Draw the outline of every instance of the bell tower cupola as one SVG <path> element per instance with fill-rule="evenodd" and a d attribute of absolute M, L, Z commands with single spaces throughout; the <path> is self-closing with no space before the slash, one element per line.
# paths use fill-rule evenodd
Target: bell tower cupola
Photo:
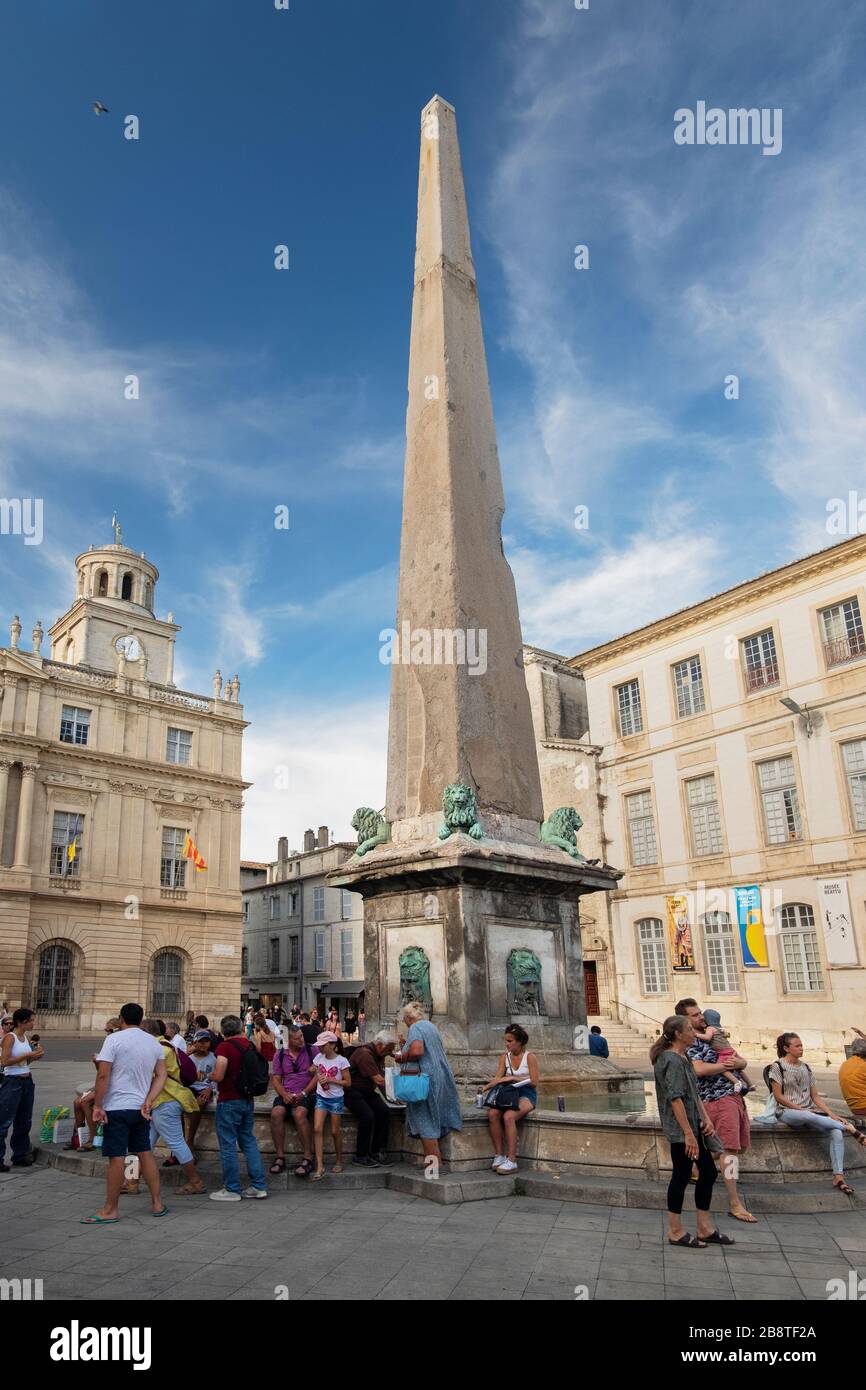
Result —
<path fill-rule="evenodd" d="M 175 634 L 181 629 L 170 619 L 166 622 L 155 617 L 155 591 L 160 572 L 143 551 L 138 553 L 122 543 L 122 530 L 116 516 L 112 517 L 113 542 L 90 548 L 76 557 L 77 591 L 72 606 L 50 629 L 52 659 L 70 665 L 83 664 L 104 670 L 119 671 L 127 677 L 172 685 Z"/>

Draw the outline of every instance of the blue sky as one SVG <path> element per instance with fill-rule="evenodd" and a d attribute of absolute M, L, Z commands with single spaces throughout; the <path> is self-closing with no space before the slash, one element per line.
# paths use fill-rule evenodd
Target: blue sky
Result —
<path fill-rule="evenodd" d="M 355 805 L 383 803 L 388 680 L 377 635 L 394 617 L 420 109 L 435 91 L 456 104 L 506 492 L 505 545 L 518 582 L 525 639 L 569 654 L 826 543 L 826 499 L 864 488 L 864 189 L 866 15 L 856 0 L 693 3 L 689 0 L 594 0 L 581 12 L 568 0 L 293 0 L 287 13 L 265 0 L 63 4 L 32 0 L 4 12 L 0 104 L 6 137 L 0 157 L 0 495 L 45 498 L 45 540 L 39 547 L 0 537 L 1 617 L 51 623 L 72 598 L 74 553 L 105 539 L 116 506 L 127 542 L 159 564 L 158 610 L 179 620 L 177 683 L 208 694 L 213 668 L 240 673 L 247 718 L 245 856 L 272 857 L 279 833 L 298 843 L 305 824 L 329 823 L 344 837 Z M 765 158 L 758 147 L 676 146 L 673 111 L 697 104 L 783 108 L 783 151 Z M 273 270 L 275 244 L 290 246 L 291 270 Z M 575 244 L 590 246 L 590 270 L 573 269 Z M 140 375 L 141 400 L 124 400 L 123 379 Z M 140 140 L 123 139 L 123 116 L 139 116 Z M 277 504 L 291 508 L 289 532 L 272 528 Z M 740 376 L 740 400 L 723 399 L 727 374 Z M 589 506 L 589 529 L 574 530 L 574 506 Z"/>

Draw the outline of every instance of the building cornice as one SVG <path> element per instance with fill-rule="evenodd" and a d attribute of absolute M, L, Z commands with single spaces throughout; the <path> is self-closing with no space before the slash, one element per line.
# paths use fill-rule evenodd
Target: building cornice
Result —
<path fill-rule="evenodd" d="M 747 604 L 756 604 L 798 584 L 844 568 L 855 561 L 866 562 L 866 535 L 858 535 L 750 579 L 653 622 L 569 658 L 567 663 L 570 669 L 586 673 L 588 669 L 601 666 L 608 660 L 673 637 L 710 618 L 720 617 Z"/>
<path fill-rule="evenodd" d="M 55 756 L 61 760 L 61 771 L 75 769 L 82 778 L 97 773 L 113 774 L 138 772 L 163 782 L 167 778 L 187 784 L 200 783 L 210 787 L 243 791 L 254 784 L 226 775 L 220 775 L 179 764 L 170 764 L 102 753 L 95 749 L 70 748 L 16 732 L 0 732 L 0 754 L 8 749 L 16 760 L 23 753 L 49 755 L 40 759 L 40 771 L 56 771 L 49 759 Z"/>

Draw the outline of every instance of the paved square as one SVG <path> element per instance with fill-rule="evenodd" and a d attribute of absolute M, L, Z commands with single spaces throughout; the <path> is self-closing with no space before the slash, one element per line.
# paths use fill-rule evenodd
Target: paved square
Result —
<path fill-rule="evenodd" d="M 0 1279 L 42 1279 L 45 1300 L 274 1300 L 283 1285 L 290 1299 L 308 1299 L 325 1289 L 331 1299 L 558 1300 L 827 1299 L 827 1280 L 866 1273 L 866 1212 L 766 1217 L 750 1228 L 725 1220 L 722 1227 L 737 1240 L 731 1249 L 682 1250 L 668 1246 L 663 1213 L 516 1197 L 445 1205 L 385 1190 L 334 1192 L 299 1184 L 297 1190 L 273 1192 L 267 1201 L 223 1204 L 165 1193 L 171 1214 L 154 1221 L 147 1196 L 120 1199 L 123 1218 L 117 1226 L 85 1227 L 79 1220 L 101 1206 L 104 1182 L 40 1166 L 0 1176 Z"/>

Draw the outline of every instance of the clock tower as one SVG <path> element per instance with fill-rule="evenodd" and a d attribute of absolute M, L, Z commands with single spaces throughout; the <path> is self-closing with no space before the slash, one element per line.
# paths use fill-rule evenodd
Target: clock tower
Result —
<path fill-rule="evenodd" d="M 154 614 L 155 588 L 159 576 L 156 566 L 141 553 L 136 553 L 122 543 L 121 527 L 114 520 L 114 543 L 90 549 L 76 557 L 77 591 L 71 607 L 49 630 L 52 660 L 69 665 L 83 665 L 99 670 L 115 672 L 136 680 L 173 686 L 174 641 L 180 629 L 172 620 L 160 620 Z"/>

